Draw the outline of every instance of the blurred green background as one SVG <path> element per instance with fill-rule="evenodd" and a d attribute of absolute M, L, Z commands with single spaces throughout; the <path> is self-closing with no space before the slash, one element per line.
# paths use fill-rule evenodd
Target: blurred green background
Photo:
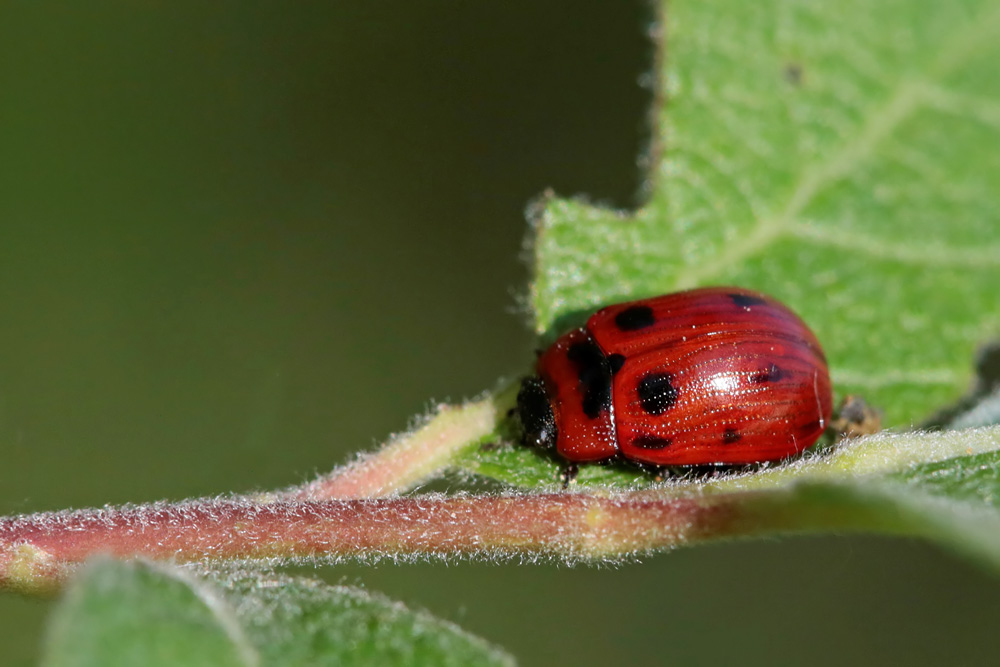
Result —
<path fill-rule="evenodd" d="M 533 342 L 517 305 L 528 276 L 521 258 L 527 202 L 547 187 L 624 207 L 635 204 L 648 94 L 636 82 L 651 64 L 646 3 L 505 2 L 459 3 L 419 1 L 404 3 L 154 2 L 4 3 L 0 15 L 0 506 L 11 513 L 272 488 L 305 481 L 404 427 L 434 399 L 469 397 L 527 369 Z M 447 618 L 512 650 L 524 663 L 823 664 L 969 664 L 994 659 L 1000 583 L 961 562 L 916 542 L 833 537 L 735 544 L 688 550 L 606 569 L 474 564 L 326 568 L 323 577 L 366 586 Z M 6 665 L 32 664 L 50 603 L 0 596 L 0 652 Z"/>

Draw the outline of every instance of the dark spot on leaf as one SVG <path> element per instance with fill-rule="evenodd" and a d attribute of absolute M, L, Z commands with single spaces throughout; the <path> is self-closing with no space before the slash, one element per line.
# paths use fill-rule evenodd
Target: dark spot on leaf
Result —
<path fill-rule="evenodd" d="M 798 63 L 789 63 L 785 65 L 783 73 L 786 81 L 796 87 L 801 86 L 804 74 L 802 66 Z"/>
<path fill-rule="evenodd" d="M 733 444 L 741 440 L 742 438 L 741 434 L 735 429 L 731 428 L 728 428 L 724 430 L 723 441 L 726 444 Z"/>
<path fill-rule="evenodd" d="M 846 396 L 839 413 L 840 418 L 848 421 L 853 424 L 861 424 L 868 416 L 871 410 L 863 398 L 856 396 Z"/>

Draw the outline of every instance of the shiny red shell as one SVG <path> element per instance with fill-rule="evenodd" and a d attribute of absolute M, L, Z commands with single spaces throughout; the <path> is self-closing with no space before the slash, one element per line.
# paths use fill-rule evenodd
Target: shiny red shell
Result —
<path fill-rule="evenodd" d="M 566 333 L 537 359 L 537 378 L 526 379 L 517 400 L 528 443 L 551 447 L 571 462 L 601 461 L 620 454 L 628 460 L 659 465 L 746 464 L 786 458 L 813 445 L 829 423 L 832 409 L 831 385 L 826 360 L 816 337 L 795 313 L 769 296 L 739 288 L 715 286 L 605 307 L 590 317 L 585 327 Z"/>

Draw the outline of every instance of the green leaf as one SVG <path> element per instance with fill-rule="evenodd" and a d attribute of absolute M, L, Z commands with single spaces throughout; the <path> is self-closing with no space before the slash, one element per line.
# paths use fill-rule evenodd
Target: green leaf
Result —
<path fill-rule="evenodd" d="M 971 428 L 981 426 L 985 426 L 1000 423 L 1000 388 L 983 396 L 966 410 L 957 415 L 949 422 L 948 427 L 955 429 Z"/>
<path fill-rule="evenodd" d="M 657 497 L 698 498 L 711 506 L 721 502 L 732 522 L 712 525 L 700 539 L 771 536 L 777 534 L 859 531 L 920 537 L 936 542 L 1000 574 L 1000 425 L 959 431 L 891 433 L 885 432 L 823 448 L 786 462 L 742 469 L 672 470 L 655 475 L 625 464 L 581 466 L 573 486 L 646 490 Z M 524 447 L 493 447 L 485 451 L 468 450 L 458 462 L 462 470 L 517 486 L 554 489 L 561 485 L 564 464 L 540 456 Z"/>
<path fill-rule="evenodd" d="M 883 433 L 824 446 L 784 462 L 742 467 L 702 468 L 671 468 L 654 473 L 627 463 L 581 465 L 573 485 L 625 489 L 659 489 L 672 494 L 712 493 L 782 488 L 797 482 L 818 480 L 833 481 L 893 479 L 897 481 L 926 482 L 919 490 L 928 491 L 933 487 L 931 471 L 945 470 L 959 478 L 976 473 L 981 480 L 995 474 L 994 482 L 1000 485 L 1000 465 L 990 472 L 983 469 L 985 462 L 1000 456 L 1000 425 L 959 431 Z M 497 480 L 512 486 L 553 489 L 562 484 L 566 463 L 540 455 L 527 447 L 512 445 L 483 449 L 477 444 L 462 453 L 455 463 L 457 470 Z M 962 498 L 972 497 L 966 491 Z"/>
<path fill-rule="evenodd" d="M 218 574 L 230 603 L 248 635 L 252 637 L 265 665 L 359 664 L 366 665 L 513 665 L 513 659 L 501 650 L 447 622 L 436 618 L 425 612 L 415 612 L 398 603 L 353 587 L 333 586 L 314 580 L 246 571 Z"/>
<path fill-rule="evenodd" d="M 484 449 L 478 444 L 463 451 L 452 463 L 453 469 L 498 481 L 511 486 L 526 488 L 554 488 L 562 485 L 566 464 L 554 458 L 544 456 L 526 447 L 514 445 L 495 446 L 491 443 Z M 636 467 L 625 464 L 593 464 L 580 467 L 573 484 L 623 489 L 646 487 L 655 483 L 655 477 Z"/>
<path fill-rule="evenodd" d="M 1000 569 L 1000 429 L 971 427 L 998 423 L 1000 398 L 985 375 L 963 403 L 953 402 L 971 387 L 974 350 L 1000 330 L 996 285 L 1000 283 L 1000 76 L 1000 0 L 807 3 L 794 0 L 661 0 L 656 77 L 659 95 L 647 199 L 636 212 L 614 211 L 550 195 L 536 207 L 535 272 L 531 298 L 538 333 L 546 343 L 602 305 L 705 285 L 736 284 L 773 294 L 799 312 L 824 342 L 837 394 L 858 393 L 884 414 L 886 426 L 910 425 L 936 412 L 938 420 L 962 431 L 887 434 L 836 444 L 827 440 L 795 460 L 737 470 L 666 470 L 656 474 L 622 464 L 581 466 L 573 484 L 717 500 L 746 521 L 736 529 L 750 535 L 805 531 L 865 530 L 927 537 Z M 515 445 L 479 445 L 464 450 L 455 467 L 514 486 L 553 489 L 563 484 L 566 463 Z M 498 440 L 516 441 L 503 426 Z"/>
<path fill-rule="evenodd" d="M 47 667 L 106 667 L 143 665 L 153 667 L 161 665 L 216 666 L 259 665 L 255 650 L 225 603 L 212 588 L 173 568 L 137 562 L 129 563 L 101 560 L 88 566 L 71 585 L 50 620 L 41 663 Z"/>
<path fill-rule="evenodd" d="M 674 0 L 663 2 L 658 79 L 664 102 L 656 112 L 659 157 L 651 172 L 651 197 L 633 216 L 565 199 L 548 199 L 537 221 L 536 274 L 532 297 L 538 332 L 551 337 L 598 305 L 709 284 L 737 284 L 772 293 L 798 311 L 824 341 L 838 393 L 860 393 L 885 412 L 888 425 L 913 423 L 959 395 L 969 385 L 973 348 L 997 331 L 1000 320 L 995 287 L 1000 281 L 1000 209 L 995 204 L 1000 179 L 1000 112 L 1000 6 L 995 0 L 808 3 L 794 1 Z"/>
<path fill-rule="evenodd" d="M 912 487 L 887 480 L 882 481 L 866 480 L 865 483 L 845 482 L 802 482 L 785 489 L 756 494 L 748 494 L 740 510 L 744 528 L 748 534 L 862 531 L 924 538 L 941 544 L 1000 575 L 1000 514 L 990 508 L 940 495 L 924 494 Z M 950 464 L 960 475 L 967 462 L 955 461 Z M 990 484 L 996 486 L 995 477 Z"/>
<path fill-rule="evenodd" d="M 919 464 L 890 476 L 891 480 L 902 482 L 929 495 L 942 496 L 1000 509 L 1000 451 L 991 451 L 975 455 L 956 458 L 944 461 Z"/>
<path fill-rule="evenodd" d="M 159 564 L 102 560 L 89 565 L 70 586 L 50 622 L 43 663 L 49 667 L 137 665 L 152 667 L 159 665 L 272 665 L 363 664 L 396 665 L 429 664 L 456 665 L 479 664 L 513 665 L 510 656 L 451 624 L 355 588 L 328 585 L 314 580 L 249 572 L 214 573 L 210 578 L 197 577 L 190 571 Z"/>

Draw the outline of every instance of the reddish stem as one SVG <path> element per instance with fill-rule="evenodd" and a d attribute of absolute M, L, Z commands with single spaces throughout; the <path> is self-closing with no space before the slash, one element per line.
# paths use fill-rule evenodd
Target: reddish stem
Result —
<path fill-rule="evenodd" d="M 417 555 L 500 557 L 553 556 L 571 560 L 619 557 L 643 551 L 677 545 L 709 535 L 726 533 L 735 506 L 722 498 L 663 500 L 636 493 L 610 497 L 569 494 L 446 497 L 434 496 L 371 500 L 253 503 L 244 500 L 210 501 L 133 508 L 72 511 L 0 519 L 0 587 L 36 592 L 57 586 L 77 563 L 101 552 L 119 557 L 144 557 L 182 561 L 314 557 L 394 557 Z"/>
<path fill-rule="evenodd" d="M 422 426 L 408 433 L 396 436 L 374 453 L 367 454 L 306 485 L 289 491 L 279 498 L 294 500 L 317 500 L 381 497 L 403 493 L 446 468 L 460 450 L 491 432 L 497 421 L 496 401 L 503 398 L 499 399 L 487 399 L 458 406 L 438 405 Z"/>

